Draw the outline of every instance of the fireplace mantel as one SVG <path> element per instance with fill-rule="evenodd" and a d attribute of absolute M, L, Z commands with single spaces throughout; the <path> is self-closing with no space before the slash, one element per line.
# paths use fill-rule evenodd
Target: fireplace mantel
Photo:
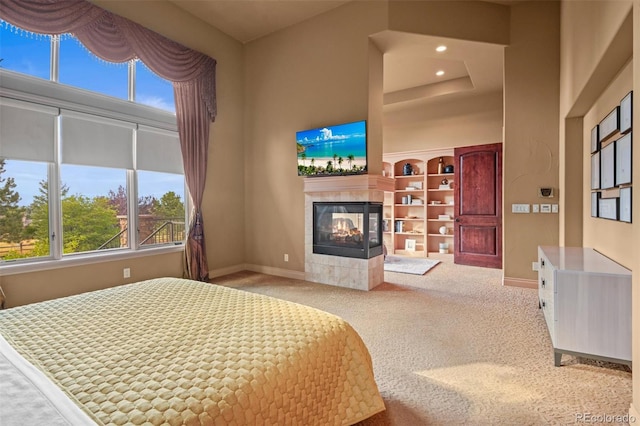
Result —
<path fill-rule="evenodd" d="M 393 178 L 376 175 L 363 174 L 363 175 L 330 176 L 322 177 L 308 177 L 304 179 L 304 193 L 321 192 L 333 192 L 352 191 L 369 190 L 394 191 L 394 182 Z"/>

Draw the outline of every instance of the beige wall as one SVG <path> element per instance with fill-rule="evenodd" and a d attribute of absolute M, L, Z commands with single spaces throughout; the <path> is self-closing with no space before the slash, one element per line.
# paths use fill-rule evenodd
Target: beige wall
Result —
<path fill-rule="evenodd" d="M 0 282 L 7 298 L 7 308 L 71 295 L 134 282 L 147 279 L 166 276 L 182 277 L 182 257 L 180 252 L 161 255 L 140 257 L 124 260 L 97 263 L 88 265 L 47 270 L 25 274 L 11 275 L 0 277 Z M 123 268 L 130 268 L 131 278 L 123 279 Z"/>
<path fill-rule="evenodd" d="M 244 193 L 243 102 L 243 49 L 240 43 L 167 2 L 118 1 L 99 0 L 94 3 L 137 22 L 185 45 L 216 58 L 218 62 L 217 71 L 218 116 L 211 128 L 209 159 L 209 168 L 203 206 L 209 268 L 214 270 L 244 263 Z M 160 276 L 182 276 L 182 257 L 179 253 L 158 256 L 138 257 L 125 261 L 108 262 L 0 277 L 0 283 L 7 294 L 9 306 L 13 306 L 114 285 L 118 285 L 132 281 L 123 279 L 122 268 L 131 267 L 132 279 L 142 279 Z"/>
<path fill-rule="evenodd" d="M 461 0 L 455 1 L 442 0 L 416 1 L 393 1 L 389 2 L 389 30 L 446 37 L 505 45 L 509 43 L 510 33 L 509 15 L 510 11 L 508 6 L 490 2 Z"/>
<path fill-rule="evenodd" d="M 482 94 L 461 100 L 456 98 L 437 102 L 410 102 L 406 105 L 393 105 L 385 107 L 384 126 L 384 139 L 383 148 L 385 153 L 444 148 L 494 143 L 502 141 L 503 121 L 503 96 L 502 92 Z"/>
<path fill-rule="evenodd" d="M 511 204 L 516 203 L 537 204 L 544 203 L 558 203 L 558 140 L 559 6 L 557 2 L 515 2 L 511 8 L 511 34 L 510 45 L 505 48 L 504 115 L 505 128 L 504 135 L 503 178 L 504 206 L 503 235 L 504 271 L 505 281 L 512 279 L 536 280 L 536 274 L 532 269 L 532 262 L 537 261 L 537 246 L 558 244 L 558 214 L 511 214 Z M 538 199 L 537 191 L 539 187 L 553 187 L 556 194 L 553 199 Z"/>
<path fill-rule="evenodd" d="M 583 224 L 581 231 L 585 246 L 591 246 L 634 271 L 640 270 L 640 259 L 638 252 L 640 237 L 640 227 L 637 220 L 640 207 L 640 197 L 633 197 L 633 224 L 625 224 L 591 218 L 589 194 L 590 163 L 589 158 L 590 130 L 600 119 L 610 111 L 630 89 L 637 94 L 640 87 L 640 76 L 636 59 L 629 63 L 629 58 L 640 58 L 640 0 L 609 2 L 605 1 L 583 2 L 563 1 L 561 17 L 561 54 L 560 143 L 565 152 L 560 165 L 564 192 L 580 194 L 582 207 L 578 209 L 570 205 L 566 209 L 574 214 L 562 217 L 563 222 L 571 222 L 577 217 L 581 217 Z M 633 272 L 632 311 L 633 363 L 640 363 L 640 339 L 637 331 L 640 327 L 640 276 Z M 630 413 L 640 419 L 640 378 L 633 374 L 634 393 Z M 639 182 L 640 150 L 633 149 L 633 182 Z M 633 97 L 633 123 L 640 123 L 640 104 L 638 96 Z M 570 225 L 562 222 L 560 231 L 566 235 Z M 579 153 L 578 146 L 584 148 Z"/>
<path fill-rule="evenodd" d="M 246 262 L 252 268 L 271 272 L 304 271 L 304 205 L 303 178 L 297 176 L 295 141 L 295 131 L 368 118 L 370 47 L 368 36 L 386 28 L 386 5 L 382 2 L 354 2 L 299 24 L 247 44 L 245 51 L 245 144 Z M 375 121 L 369 121 L 370 133 L 375 137 Z M 382 157 L 379 149 L 376 167 L 380 167 Z M 375 138 L 369 138 L 369 144 L 375 149 Z M 376 162 L 370 150 L 369 162 Z M 283 258 L 285 253 L 290 256 L 287 264 Z M 382 61 L 373 61 L 381 67 Z"/>

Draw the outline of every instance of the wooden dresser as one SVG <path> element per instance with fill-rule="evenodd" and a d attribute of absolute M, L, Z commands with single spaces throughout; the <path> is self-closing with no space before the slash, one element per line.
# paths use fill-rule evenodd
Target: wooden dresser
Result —
<path fill-rule="evenodd" d="M 555 365 L 560 367 L 562 353 L 631 365 L 631 292 L 632 288 L 631 271 L 620 265 L 591 248 L 540 246 L 538 250 L 539 264 L 538 278 L 539 304 L 544 314 L 554 350 Z"/>

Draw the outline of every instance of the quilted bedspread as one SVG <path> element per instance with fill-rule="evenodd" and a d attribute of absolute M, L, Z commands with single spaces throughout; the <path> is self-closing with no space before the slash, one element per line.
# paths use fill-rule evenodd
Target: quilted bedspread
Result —
<path fill-rule="evenodd" d="M 41 370 L 99 424 L 276 425 L 329 425 L 352 424 L 383 410 L 384 405 L 374 380 L 370 356 L 359 335 L 341 318 L 312 308 L 260 295 L 214 285 L 176 278 L 162 278 L 0 311 L 0 332 L 21 355 Z M 24 413 L 24 424 L 30 424 L 28 409 Z"/>

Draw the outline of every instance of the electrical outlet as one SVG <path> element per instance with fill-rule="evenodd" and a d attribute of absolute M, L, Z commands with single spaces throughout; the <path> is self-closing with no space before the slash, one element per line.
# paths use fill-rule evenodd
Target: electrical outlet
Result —
<path fill-rule="evenodd" d="M 551 213 L 551 204 L 541 204 L 540 207 L 540 212 L 543 213 Z"/>
<path fill-rule="evenodd" d="M 539 263 L 537 262 L 532 262 L 532 270 L 534 271 L 538 271 L 539 269 Z"/>
<path fill-rule="evenodd" d="M 130 276 L 130 268 L 124 268 L 123 271 L 123 277 L 126 278 L 130 278 L 131 274 Z"/>
<path fill-rule="evenodd" d="M 289 256 L 288 254 L 284 254 L 284 261 L 287 262 L 289 261 Z"/>

